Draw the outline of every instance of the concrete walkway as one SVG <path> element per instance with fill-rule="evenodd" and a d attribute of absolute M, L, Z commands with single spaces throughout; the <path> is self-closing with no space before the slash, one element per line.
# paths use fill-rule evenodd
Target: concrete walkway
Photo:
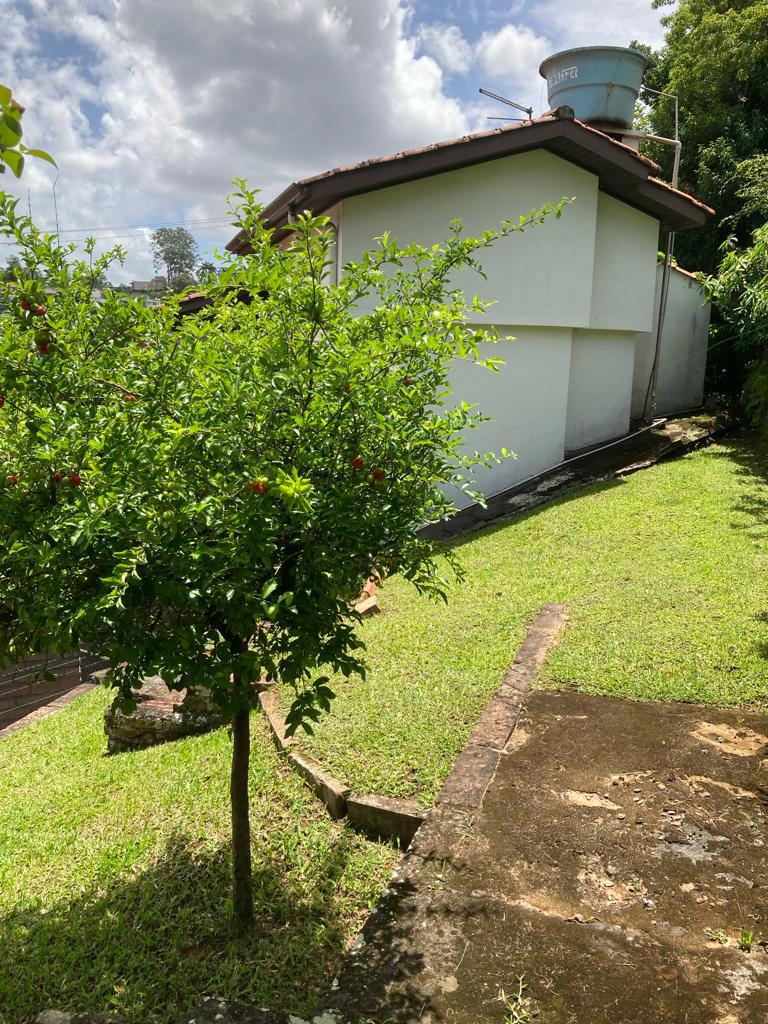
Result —
<path fill-rule="evenodd" d="M 476 1023 L 529 1021 L 544 1024 L 763 1024 L 768 1018 L 768 725 L 765 717 L 680 704 L 639 704 L 575 694 L 538 692 L 530 696 L 481 806 L 473 811 L 443 804 L 422 828 L 323 1006 L 345 1020 Z M 516 1000 L 521 975 L 525 988 Z"/>

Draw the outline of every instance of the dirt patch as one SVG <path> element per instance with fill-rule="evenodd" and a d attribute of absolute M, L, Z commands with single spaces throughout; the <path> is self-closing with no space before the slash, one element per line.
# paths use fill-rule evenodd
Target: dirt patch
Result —
<path fill-rule="evenodd" d="M 588 793 L 569 790 L 560 794 L 561 798 L 575 805 L 585 807 L 620 811 L 621 807 L 606 797 L 595 793 Z"/>
<path fill-rule="evenodd" d="M 725 723 L 716 724 L 701 720 L 691 732 L 693 737 L 711 745 L 726 753 L 742 757 L 750 757 L 759 753 L 764 747 L 768 746 L 768 737 L 762 734 L 746 728 L 737 728 Z"/>

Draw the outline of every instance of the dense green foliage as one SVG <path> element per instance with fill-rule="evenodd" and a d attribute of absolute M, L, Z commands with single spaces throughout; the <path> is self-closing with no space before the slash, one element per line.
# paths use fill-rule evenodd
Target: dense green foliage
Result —
<path fill-rule="evenodd" d="M 730 336 L 742 370 L 738 380 L 743 381 L 742 404 L 755 425 L 762 424 L 768 432 L 768 222 L 754 232 L 751 245 L 741 250 L 734 245 L 726 246 L 718 274 L 708 281 L 709 294 L 715 303 L 723 324 L 719 334 Z"/>
<path fill-rule="evenodd" d="M 332 682 L 338 694 L 333 713 L 317 729 L 309 750 L 356 790 L 422 798 L 431 803 L 524 636 L 525 625 L 546 601 L 565 601 L 570 619 L 561 641 L 545 663 L 541 684 L 639 700 L 677 700 L 768 709 L 768 529 L 768 453 L 757 444 L 733 440 L 618 481 L 593 486 L 457 542 L 467 579 L 451 588 L 447 605 L 433 605 L 392 579 L 382 591 L 383 614 L 362 626 L 370 665 L 365 683 Z"/>
<path fill-rule="evenodd" d="M 23 265 L 7 287 L 17 299 L 11 314 L 0 319 L 0 463 L 0 520 L 7 543 L 0 557 L 0 656 L 15 657 L 46 646 L 68 650 L 77 641 L 95 643 L 112 662 L 112 681 L 126 701 L 143 675 L 159 672 L 170 686 L 207 684 L 222 707 L 233 709 L 246 699 L 230 685 L 233 671 L 246 683 L 268 673 L 297 688 L 296 712 L 314 717 L 331 695 L 313 673 L 322 664 L 347 674 L 362 667 L 349 603 L 370 571 L 401 572 L 423 591 L 442 591 L 432 545 L 416 538 L 413 526 L 441 518 L 452 508 L 439 486 L 447 481 L 467 490 L 466 474 L 478 459 L 459 455 L 462 434 L 481 418 L 476 409 L 444 404 L 453 356 L 478 360 L 478 346 L 493 335 L 465 327 L 483 305 L 448 289 L 451 274 L 501 235 L 522 230 L 522 221 L 468 240 L 457 230 L 443 246 L 402 250 L 388 239 L 333 285 L 325 283 L 331 237 L 322 219 L 301 218 L 288 248 L 273 246 L 251 195 L 242 193 L 240 213 L 254 245 L 252 255 L 231 258 L 212 293 L 213 304 L 203 316 L 178 319 L 174 303 L 153 310 L 109 293 L 100 305 L 92 299 L 93 283 L 110 259 L 70 263 L 68 250 L 39 235 L 6 197 L 0 227 L 18 243 Z M 55 293 L 46 299 L 31 273 L 42 265 Z M 373 292 L 376 311 L 355 316 L 356 306 Z"/>
<path fill-rule="evenodd" d="M 231 999 L 288 1010 L 308 1019 L 313 1003 L 330 982 L 341 957 L 388 878 L 397 854 L 386 845 L 374 844 L 329 819 L 322 806 L 297 776 L 282 764 L 256 715 L 251 779 L 256 929 L 246 941 L 229 942 L 230 864 L 227 801 L 229 741 L 225 730 L 127 755 L 104 758 L 103 712 L 109 700 L 106 691 L 97 690 L 43 721 L 0 742 L 0 1024 L 27 1024 L 48 1007 L 116 1014 L 134 1024 L 176 1024 L 201 997 L 215 993 Z"/>
<path fill-rule="evenodd" d="M 719 247 L 734 232 L 742 245 L 748 243 L 752 231 L 767 219 L 768 195 L 765 190 L 768 152 L 768 0 L 681 0 L 665 20 L 667 31 L 663 49 L 650 55 L 651 61 L 644 80 L 647 86 L 677 95 L 680 102 L 680 137 L 682 144 L 680 185 L 714 208 L 717 216 L 704 229 L 679 235 L 675 251 L 683 267 L 713 273 L 720 259 Z M 674 106 L 671 100 L 647 96 L 654 133 L 669 137 L 674 134 Z M 654 146 L 651 156 L 661 163 L 668 181 L 671 173 L 672 150 Z M 663 7 L 672 0 L 655 0 L 654 6 Z"/>
<path fill-rule="evenodd" d="M 5 543 L 0 553 L 0 663 L 46 648 L 61 652 L 85 642 L 110 659 L 110 681 L 124 707 L 144 677 L 158 672 L 171 688 L 204 686 L 233 722 L 232 794 L 235 918 L 243 930 L 253 922 L 247 787 L 252 683 L 266 674 L 295 688 L 289 728 L 316 721 L 333 697 L 323 666 L 346 677 L 364 671 L 352 602 L 367 575 L 400 572 L 424 592 L 443 594 L 434 547 L 416 536 L 415 527 L 442 518 L 453 509 L 440 486 L 468 489 L 468 470 L 495 457 L 461 455 L 465 433 L 483 417 L 465 403 L 448 404 L 449 370 L 454 357 L 480 362 L 479 346 L 495 335 L 466 325 L 487 307 L 450 286 L 457 269 L 476 267 L 476 252 L 546 216 L 545 210 L 474 238 L 464 238 L 458 223 L 444 245 L 399 247 L 387 238 L 332 285 L 329 274 L 333 236 L 326 219 L 301 216 L 287 246 L 274 245 L 253 195 L 243 189 L 237 196 L 237 225 L 249 234 L 252 252 L 231 257 L 211 286 L 211 304 L 201 315 L 180 318 L 177 301 L 152 310 L 109 291 L 97 302 L 94 287 L 114 257 L 93 258 L 95 242 L 86 243 L 87 261 L 72 261 L 73 249 L 37 232 L 12 199 L 0 193 L 0 230 L 18 246 L 21 262 L 4 288 L 10 311 L 0 317 L 0 523 Z"/>

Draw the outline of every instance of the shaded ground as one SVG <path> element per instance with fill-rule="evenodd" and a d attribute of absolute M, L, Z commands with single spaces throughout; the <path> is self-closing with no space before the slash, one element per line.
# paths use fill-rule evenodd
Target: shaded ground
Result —
<path fill-rule="evenodd" d="M 346 1018 L 474 1024 L 507 1020 L 526 1021 L 535 1011 L 537 1024 L 763 1024 L 768 1018 L 768 719 L 759 715 L 677 704 L 650 705 L 569 693 L 532 694 L 477 816 L 440 806 L 418 835 L 394 883 L 364 932 L 365 942 L 350 956 L 327 1006 L 344 1008 Z M 754 932 L 751 953 L 738 948 L 745 932 Z M 526 986 L 518 1003 L 512 998 L 522 974 Z"/>
<path fill-rule="evenodd" d="M 259 715 L 253 717 L 251 810 L 256 928 L 247 941 L 231 942 L 231 875 L 228 785 L 231 745 L 226 729 L 144 750 L 107 757 L 102 715 L 111 695 L 100 688 L 76 699 L 70 706 L 0 741 L 0 1024 L 30 1024 L 44 1008 L 115 1013 L 133 1024 L 174 1024 L 207 993 L 308 1015 L 398 859 L 392 848 L 370 842 L 329 819 L 319 802 L 279 759 Z"/>

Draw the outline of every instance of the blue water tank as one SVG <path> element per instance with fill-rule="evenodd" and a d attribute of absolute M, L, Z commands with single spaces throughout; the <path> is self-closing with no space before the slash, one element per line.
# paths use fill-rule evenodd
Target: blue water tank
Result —
<path fill-rule="evenodd" d="M 593 46 L 570 49 L 554 54 L 543 61 L 539 70 L 547 82 L 550 110 L 565 105 L 573 108 L 576 119 L 605 128 L 630 128 L 633 122 L 634 110 L 647 60 L 641 52 L 627 48 L 604 46 Z"/>

